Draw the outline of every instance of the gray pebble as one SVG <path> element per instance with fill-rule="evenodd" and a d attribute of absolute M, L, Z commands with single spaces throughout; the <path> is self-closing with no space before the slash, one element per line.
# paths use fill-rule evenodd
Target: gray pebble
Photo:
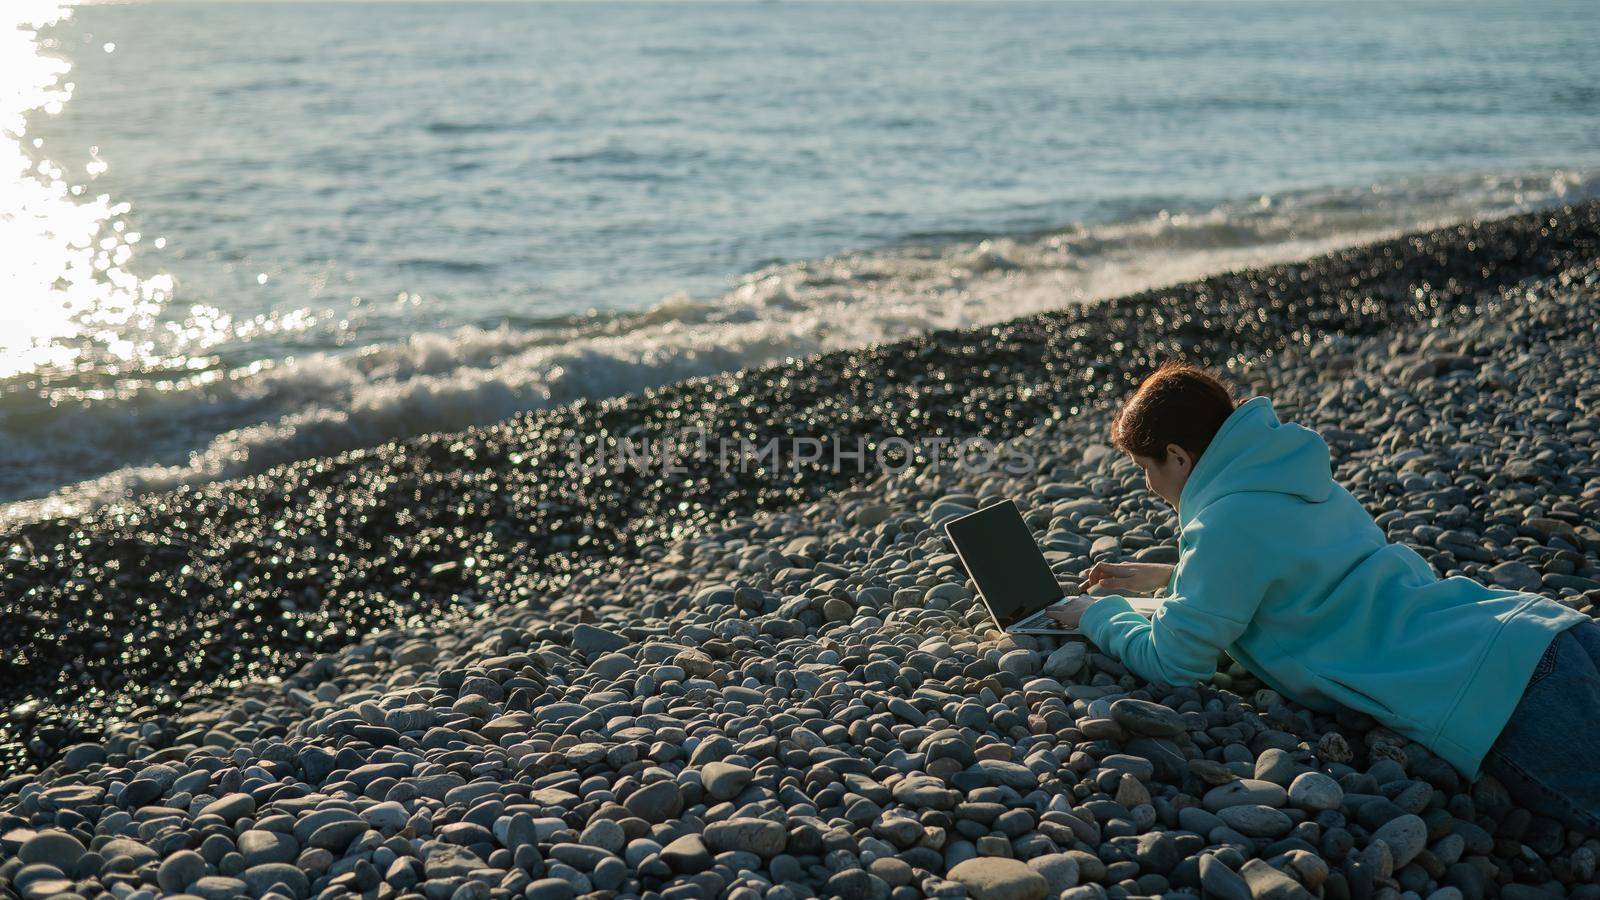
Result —
<path fill-rule="evenodd" d="M 1280 810 L 1265 805 L 1235 805 L 1222 808 L 1217 814 L 1227 826 L 1249 837 L 1260 837 L 1275 838 L 1286 834 L 1293 826 L 1292 820 Z"/>
<path fill-rule="evenodd" d="M 206 875 L 207 867 L 205 860 L 196 852 L 189 850 L 180 850 L 163 860 L 158 870 L 158 882 L 164 892 L 171 894 L 182 893 L 188 886 L 197 882 Z"/>
<path fill-rule="evenodd" d="M 22 864 L 41 863 L 52 865 L 64 873 L 73 871 L 81 857 L 87 852 L 85 846 L 73 835 L 63 830 L 44 830 L 23 841 L 16 855 Z"/>
<path fill-rule="evenodd" d="M 1343 802 L 1344 792 L 1337 782 L 1327 775 L 1317 772 L 1306 772 L 1297 776 L 1289 787 L 1287 798 L 1290 805 L 1309 812 L 1339 809 Z"/>

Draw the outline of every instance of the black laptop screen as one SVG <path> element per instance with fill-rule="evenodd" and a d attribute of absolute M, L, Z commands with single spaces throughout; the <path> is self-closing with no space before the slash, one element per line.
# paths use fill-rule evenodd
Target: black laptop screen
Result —
<path fill-rule="evenodd" d="M 946 531 L 969 574 L 1002 629 L 1052 604 L 1063 596 L 1062 590 L 1015 504 L 1009 499 L 947 523 Z"/>

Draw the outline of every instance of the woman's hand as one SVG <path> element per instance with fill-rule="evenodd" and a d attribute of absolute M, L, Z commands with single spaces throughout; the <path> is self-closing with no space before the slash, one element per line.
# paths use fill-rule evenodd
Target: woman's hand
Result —
<path fill-rule="evenodd" d="M 1094 565 L 1083 574 L 1080 588 L 1083 592 L 1096 595 L 1125 593 L 1137 596 L 1149 596 L 1167 585 L 1174 569 L 1173 565 L 1156 563 L 1113 563 L 1101 562 Z"/>
<path fill-rule="evenodd" d="M 1056 622 L 1068 628 L 1077 628 L 1084 612 L 1096 602 L 1093 598 L 1079 597 L 1046 609 L 1046 616 Z"/>

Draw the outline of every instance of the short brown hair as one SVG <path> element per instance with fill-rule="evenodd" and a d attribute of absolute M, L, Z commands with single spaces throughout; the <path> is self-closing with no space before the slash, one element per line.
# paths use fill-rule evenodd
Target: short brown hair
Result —
<path fill-rule="evenodd" d="M 1187 364 L 1167 362 L 1145 378 L 1116 414 L 1112 426 L 1111 442 L 1117 450 L 1165 462 L 1169 443 L 1185 448 L 1197 461 L 1236 406 L 1228 386 L 1206 370 Z"/>

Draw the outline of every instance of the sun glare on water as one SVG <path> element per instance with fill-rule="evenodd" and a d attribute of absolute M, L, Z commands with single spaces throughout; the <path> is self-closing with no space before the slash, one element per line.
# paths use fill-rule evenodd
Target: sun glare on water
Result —
<path fill-rule="evenodd" d="M 104 339 L 113 334 L 138 333 L 158 315 L 170 295 L 173 283 L 168 275 L 140 279 L 126 269 L 141 235 L 127 227 L 129 206 L 93 189 L 94 181 L 110 167 L 91 149 L 90 162 L 79 171 L 69 171 L 53 160 L 43 141 L 28 134 L 29 117 L 59 114 L 72 95 L 71 65 L 43 30 L 72 16 L 72 9 L 56 2 L 11 1 L 0 14 L 0 381 L 31 372 L 72 372 L 92 345 L 100 355 L 135 363 L 148 349 L 135 342 Z M 116 45 L 106 42 L 98 50 L 113 53 Z"/>

